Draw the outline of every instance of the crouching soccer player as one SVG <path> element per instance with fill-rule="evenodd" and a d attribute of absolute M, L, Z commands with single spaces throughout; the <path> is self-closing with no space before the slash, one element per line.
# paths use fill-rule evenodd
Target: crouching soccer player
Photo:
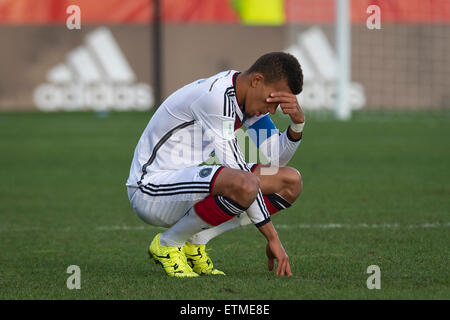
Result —
<path fill-rule="evenodd" d="M 302 91 L 303 79 L 302 70 L 296 58 L 287 53 L 275 52 L 261 56 L 246 72 L 224 71 L 209 78 L 196 81 L 181 88 L 168 97 L 157 110 L 146 127 L 136 147 L 127 184 L 128 196 L 133 209 L 141 219 L 152 225 L 166 227 L 166 231 L 155 236 L 149 247 L 149 254 L 156 262 L 160 263 L 168 275 L 178 277 L 195 277 L 201 275 L 225 275 L 222 271 L 215 268 L 205 249 L 209 240 L 233 228 L 253 223 L 267 239 L 268 270 L 272 270 L 277 259 L 276 275 L 292 275 L 289 260 L 270 218 L 272 214 L 289 207 L 301 193 L 302 187 L 301 177 L 296 169 L 285 166 L 294 154 L 301 140 L 305 118 L 295 96 Z M 269 133 L 264 141 L 255 140 L 258 144 L 270 144 L 278 147 L 265 149 L 279 151 L 266 154 L 271 162 L 271 167 L 246 163 L 233 132 L 243 125 L 254 130 L 267 129 Z M 283 133 L 279 133 L 267 113 L 275 114 L 278 104 L 284 113 L 290 116 L 291 124 Z M 213 151 L 222 165 L 201 165 Z M 279 165 L 271 172 L 274 162 Z"/>

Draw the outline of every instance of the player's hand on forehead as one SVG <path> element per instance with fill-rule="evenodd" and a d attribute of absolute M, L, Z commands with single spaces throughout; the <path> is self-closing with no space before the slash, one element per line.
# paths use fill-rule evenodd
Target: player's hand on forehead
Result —
<path fill-rule="evenodd" d="M 296 101 L 297 100 L 295 95 L 289 92 L 283 91 L 278 91 L 274 92 L 271 92 L 268 98 L 267 97 L 267 102 L 290 102 L 295 100 Z"/>
<path fill-rule="evenodd" d="M 288 92 L 282 91 L 278 91 L 276 92 L 272 92 L 266 100 L 266 102 L 271 103 L 279 103 L 280 107 L 285 114 L 289 114 L 294 123 L 301 123 L 305 121 L 305 118 L 302 110 L 298 103 L 297 97 L 293 94 Z"/>

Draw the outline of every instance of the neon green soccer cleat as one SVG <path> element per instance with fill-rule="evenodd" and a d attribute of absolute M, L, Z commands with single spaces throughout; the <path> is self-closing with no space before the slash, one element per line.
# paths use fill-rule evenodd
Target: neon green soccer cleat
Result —
<path fill-rule="evenodd" d="M 192 268 L 188 264 L 186 258 L 183 251 L 183 247 L 178 247 L 162 246 L 160 243 L 160 233 L 158 233 L 153 240 L 149 248 L 150 257 L 154 259 L 156 264 L 157 263 L 161 264 L 164 269 L 169 276 L 178 277 L 198 277 L 197 273 L 193 272 Z"/>
<path fill-rule="evenodd" d="M 187 242 L 183 249 L 189 265 L 193 270 L 196 274 L 203 275 L 225 275 L 225 273 L 219 270 L 213 268 L 213 264 L 211 258 L 207 255 L 206 250 L 206 245 L 198 245 Z"/>

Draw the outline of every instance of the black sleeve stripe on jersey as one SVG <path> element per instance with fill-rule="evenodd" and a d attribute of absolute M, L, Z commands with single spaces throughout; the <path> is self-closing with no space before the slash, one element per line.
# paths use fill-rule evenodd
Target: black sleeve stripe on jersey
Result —
<path fill-rule="evenodd" d="M 230 117 L 234 119 L 235 118 L 234 113 L 235 115 L 235 105 L 232 98 L 233 97 L 235 96 L 234 88 L 233 88 L 228 95 L 229 102 L 230 108 Z"/>
<path fill-rule="evenodd" d="M 236 137 L 233 141 L 233 145 L 235 152 L 239 157 L 241 162 L 245 168 L 245 171 L 251 172 L 251 170 L 248 166 L 241 151 L 240 150 L 238 145 L 237 144 L 237 139 Z"/>
<path fill-rule="evenodd" d="M 147 162 L 142 168 L 143 173 L 141 177 L 140 181 L 138 181 L 138 185 L 141 185 L 144 178 L 147 173 L 147 169 L 152 163 L 156 157 L 157 152 L 161 147 L 175 132 L 193 124 L 194 124 L 195 120 L 191 120 L 193 121 L 186 122 L 179 125 L 172 129 L 163 136 L 155 146 L 152 152 L 151 156 Z"/>
<path fill-rule="evenodd" d="M 259 228 L 271 221 L 270 217 L 266 219 L 254 225 L 258 228 Z"/>
<path fill-rule="evenodd" d="M 228 107 L 229 100 L 227 94 L 227 93 L 229 89 L 230 88 L 227 88 L 224 94 L 224 114 L 223 114 L 226 118 L 228 115 L 228 111 L 229 105 Z"/>
<path fill-rule="evenodd" d="M 226 93 L 224 95 L 224 104 L 223 115 L 226 116 L 227 116 L 227 103 L 228 101 Z"/>
<path fill-rule="evenodd" d="M 245 169 L 239 161 L 237 156 L 236 153 L 237 152 L 233 152 L 234 157 L 236 161 L 236 162 L 241 170 L 243 171 L 247 171 Z M 233 147 L 234 148 L 232 143 L 230 139 L 228 142 L 230 145 L 231 150 L 233 151 Z"/>
<path fill-rule="evenodd" d="M 233 111 L 233 104 L 231 96 L 232 97 L 236 96 L 235 95 L 234 91 L 234 87 L 231 86 L 226 89 L 224 95 L 224 116 L 228 117 L 232 117 Z"/>
<path fill-rule="evenodd" d="M 238 164 L 239 168 L 243 171 L 249 171 L 247 167 L 246 169 L 245 163 L 242 163 L 238 157 L 239 153 L 234 144 L 233 145 L 234 140 L 230 140 L 228 141 L 230 145 L 230 146 L 237 164 Z"/>
<path fill-rule="evenodd" d="M 270 217 L 270 213 L 269 213 L 265 204 L 263 196 L 261 190 L 258 191 L 257 199 L 256 197 L 258 205 L 265 218 L 269 218 Z"/>
<path fill-rule="evenodd" d="M 232 98 L 230 97 L 234 97 L 234 93 L 229 95 L 229 105 L 231 106 L 230 111 L 230 117 L 234 119 L 235 119 L 235 105 Z"/>

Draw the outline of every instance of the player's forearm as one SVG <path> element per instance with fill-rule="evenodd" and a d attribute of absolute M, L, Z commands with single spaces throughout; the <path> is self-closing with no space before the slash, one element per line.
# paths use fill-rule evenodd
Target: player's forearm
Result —
<path fill-rule="evenodd" d="M 271 221 L 258 228 L 259 230 L 264 236 L 267 240 L 267 241 L 271 241 L 278 240 L 278 235 Z"/>
<path fill-rule="evenodd" d="M 296 133 L 296 136 L 291 136 L 291 131 L 290 126 L 284 133 L 279 136 L 279 149 L 280 147 L 279 156 L 279 166 L 285 166 L 292 158 L 301 142 L 302 133 Z"/>

